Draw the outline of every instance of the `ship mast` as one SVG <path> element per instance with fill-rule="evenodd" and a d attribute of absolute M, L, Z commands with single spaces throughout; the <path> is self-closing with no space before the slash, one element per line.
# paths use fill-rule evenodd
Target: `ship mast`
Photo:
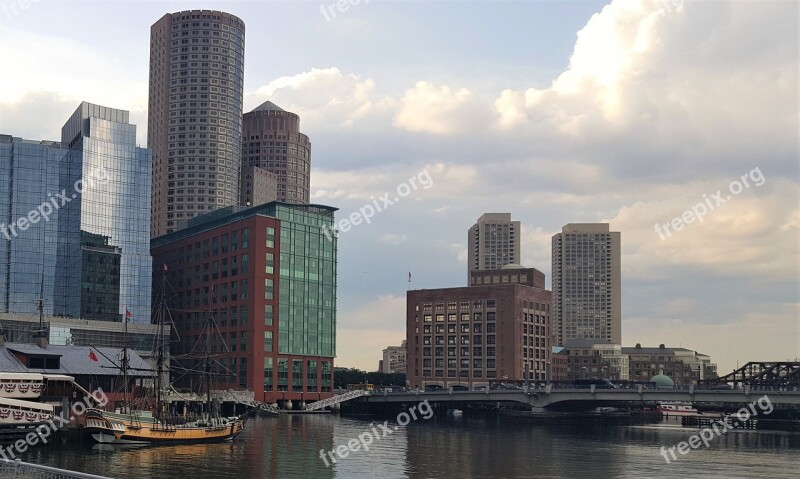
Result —
<path fill-rule="evenodd" d="M 129 401 L 129 388 L 128 369 L 129 365 L 128 358 L 128 327 L 127 306 L 124 316 L 124 333 L 121 365 L 123 374 L 124 388 L 124 402 L 127 413 L 131 412 Z"/>
<path fill-rule="evenodd" d="M 204 369 L 204 375 L 206 383 L 206 407 L 209 419 L 210 420 L 212 416 L 211 391 L 211 358 L 210 354 L 211 348 L 211 332 L 214 320 L 216 297 L 214 288 L 212 287 L 211 295 L 212 304 L 211 309 L 211 313 L 208 319 L 208 323 L 206 327 L 206 342 L 205 349 L 206 355 Z"/>
<path fill-rule="evenodd" d="M 166 263 L 162 271 L 162 290 L 161 301 L 156 311 L 156 319 L 159 330 L 158 331 L 156 353 L 156 370 L 157 374 L 156 379 L 156 417 L 161 418 L 163 405 L 162 390 L 162 376 L 164 371 L 165 355 L 165 338 L 163 330 L 164 318 L 164 311 L 166 299 Z"/>

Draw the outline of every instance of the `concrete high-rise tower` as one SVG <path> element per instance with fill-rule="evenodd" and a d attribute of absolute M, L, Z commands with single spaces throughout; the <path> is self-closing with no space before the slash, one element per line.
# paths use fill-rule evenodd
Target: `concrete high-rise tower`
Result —
<path fill-rule="evenodd" d="M 520 222 L 511 220 L 511 213 L 486 213 L 481 216 L 468 232 L 468 278 L 470 271 L 481 270 L 497 270 L 508 264 L 520 263 Z"/>
<path fill-rule="evenodd" d="M 561 233 L 552 236 L 552 260 L 553 324 L 558 344 L 562 345 L 568 339 L 587 339 L 621 344 L 621 269 L 620 232 L 611 232 L 607 223 L 577 223 L 564 226 Z"/>
<path fill-rule="evenodd" d="M 155 237 L 174 231 L 178 223 L 216 209 L 238 204 L 241 167 L 243 80 L 245 29 L 243 21 L 233 15 L 218 11 L 192 10 L 167 14 L 151 27 L 148 127 L 148 146 L 153 152 L 151 235 Z"/>
<path fill-rule="evenodd" d="M 308 136 L 299 131 L 299 115 L 286 111 L 269 101 L 243 116 L 243 165 L 241 199 L 242 205 L 259 203 L 255 181 L 259 173 L 251 168 L 259 168 L 275 175 L 277 183 L 277 194 L 275 200 L 295 204 L 308 204 L 310 200 L 310 174 L 311 146 Z"/>

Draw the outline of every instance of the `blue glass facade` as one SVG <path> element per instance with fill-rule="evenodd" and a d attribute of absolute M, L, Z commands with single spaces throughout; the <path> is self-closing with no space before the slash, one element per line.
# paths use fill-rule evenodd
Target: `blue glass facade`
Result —
<path fill-rule="evenodd" d="M 38 143 L 0 135 L 0 211 L 5 212 L 5 231 L 0 225 L 0 265 L 1 287 L 0 310 L 12 313 L 35 312 L 43 279 L 45 314 L 120 322 L 128 309 L 132 313 L 134 322 L 150 323 L 151 279 L 152 260 L 149 253 L 151 174 L 151 156 L 149 150 L 136 147 L 136 126 L 128 123 L 128 112 L 83 102 L 62 128 L 62 141 Z"/>
<path fill-rule="evenodd" d="M 0 139 L 0 210 L 3 215 L 0 221 L 0 282 L 0 308 L 3 312 L 32 313 L 36 312 L 42 288 L 45 298 L 53 298 L 53 287 L 55 280 L 56 249 L 58 238 L 58 210 L 52 207 L 51 198 L 58 190 L 58 164 L 67 151 L 57 142 L 34 142 L 3 135 Z M 52 313 L 52 300 L 46 307 L 45 312 Z"/>

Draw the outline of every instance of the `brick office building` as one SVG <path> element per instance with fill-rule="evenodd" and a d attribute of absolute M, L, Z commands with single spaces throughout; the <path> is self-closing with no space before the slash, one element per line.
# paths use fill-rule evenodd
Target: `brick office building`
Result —
<path fill-rule="evenodd" d="M 336 208 L 317 205 L 295 205 L 274 202 L 249 208 L 230 207 L 190 220 L 175 232 L 152 239 L 151 246 L 155 266 L 154 291 L 160 291 L 163 265 L 167 265 L 166 278 L 175 293 L 168 303 L 175 323 L 176 341 L 171 352 L 177 357 L 204 349 L 209 315 L 213 317 L 216 331 L 211 336 L 210 349 L 215 357 L 212 368 L 214 389 L 245 389 L 254 391 L 256 400 L 269 402 L 312 401 L 332 396 L 335 348 L 336 300 L 336 238 L 328 238 L 322 232 L 323 227 L 332 228 Z M 190 362 L 184 365 L 198 370 L 200 364 Z M 188 386 L 188 374 L 181 384 Z"/>
<path fill-rule="evenodd" d="M 550 359 L 551 349 L 550 313 L 551 291 L 520 284 L 496 284 L 479 286 L 409 291 L 407 295 L 407 383 L 413 388 L 436 384 L 447 387 L 457 384 L 472 388 L 487 385 L 493 381 L 523 381 L 527 363 L 530 380 L 544 380 Z"/>

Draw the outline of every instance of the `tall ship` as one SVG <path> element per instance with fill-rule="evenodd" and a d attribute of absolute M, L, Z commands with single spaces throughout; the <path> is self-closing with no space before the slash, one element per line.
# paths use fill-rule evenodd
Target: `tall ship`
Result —
<path fill-rule="evenodd" d="M 202 358 L 206 400 L 203 415 L 198 419 L 190 422 L 171 420 L 167 413 L 167 391 L 173 389 L 162 387 L 166 370 L 166 340 L 163 330 L 169 315 L 166 300 L 166 276 L 163 277 L 161 299 L 156 311 L 156 316 L 159 327 L 159 336 L 155 350 L 156 368 L 157 372 L 154 390 L 155 398 L 154 409 L 134 410 L 130 406 L 127 376 L 130 367 L 127 356 L 127 348 L 123 348 L 120 369 L 125 379 L 125 406 L 118 411 L 110 412 L 97 409 L 89 409 L 86 414 L 85 429 L 98 444 L 154 444 L 207 443 L 228 441 L 233 439 L 244 430 L 244 419 L 240 417 L 223 417 L 215 413 L 211 397 L 211 366 L 212 356 L 208 346 L 214 326 L 214 316 L 210 313 L 205 326 L 206 342 L 206 350 L 202 355 L 196 356 Z"/>

